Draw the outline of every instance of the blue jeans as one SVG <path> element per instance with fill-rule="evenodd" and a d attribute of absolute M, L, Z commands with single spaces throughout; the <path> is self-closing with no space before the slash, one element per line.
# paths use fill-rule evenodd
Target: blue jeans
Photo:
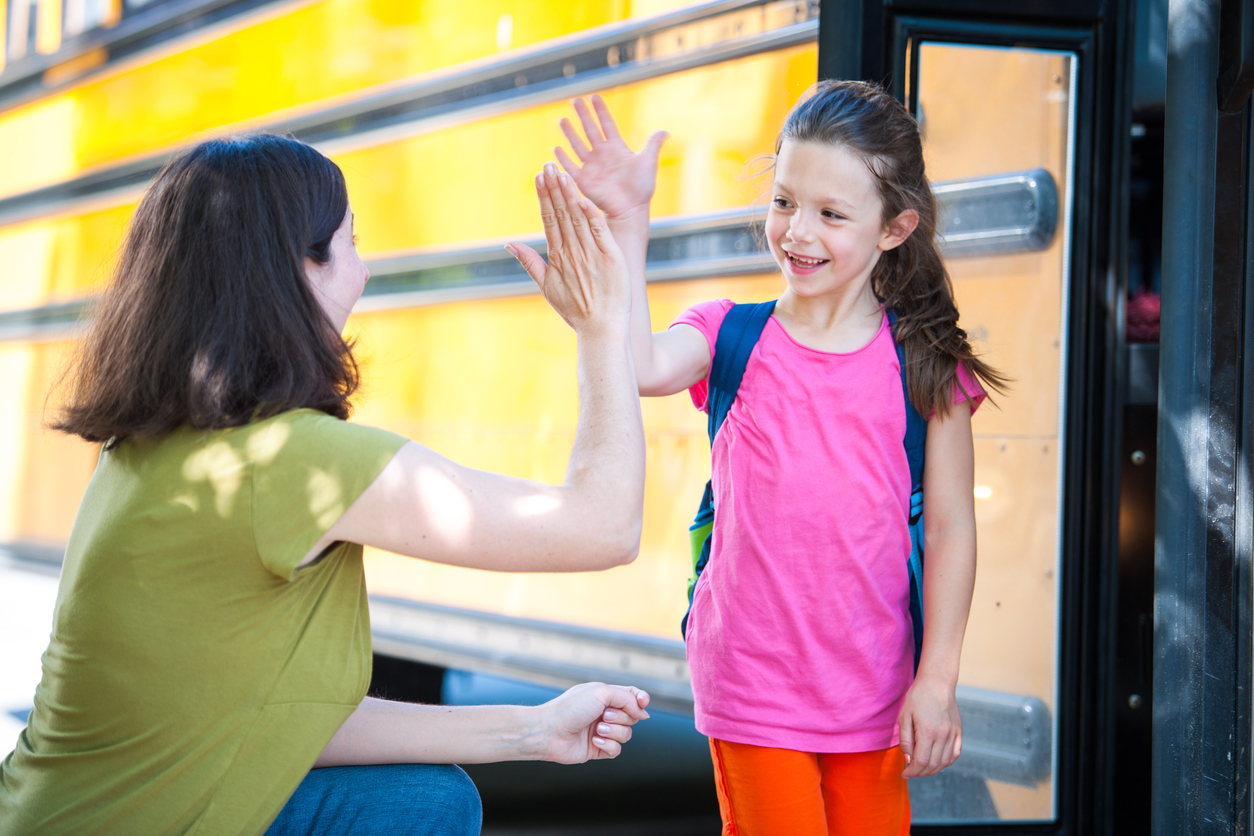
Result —
<path fill-rule="evenodd" d="M 425 765 L 419 764 L 334 767 L 311 770 L 294 793 L 267 832 L 266 836 L 447 836 L 479 836 L 483 810 L 477 789 L 465 772 L 455 765 Z"/>

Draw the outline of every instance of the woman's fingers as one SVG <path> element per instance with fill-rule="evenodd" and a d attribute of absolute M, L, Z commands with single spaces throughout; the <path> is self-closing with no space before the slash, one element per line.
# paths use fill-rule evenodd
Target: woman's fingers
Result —
<path fill-rule="evenodd" d="M 572 150 L 581 162 L 586 161 L 591 150 L 575 128 L 569 118 L 563 117 L 559 122 L 559 126 L 570 144 Z"/>
<path fill-rule="evenodd" d="M 564 253 L 576 239 L 575 229 L 572 223 L 571 208 L 562 187 L 562 178 L 569 179 L 569 176 L 558 171 L 556 164 L 547 161 L 544 166 L 544 177 L 546 189 L 553 208 L 553 212 L 556 222 L 556 228 L 560 236 L 558 246 Z M 553 253 L 553 242 L 550 240 L 550 252 Z"/>
<path fill-rule="evenodd" d="M 609 690 L 603 697 L 602 702 L 607 707 L 602 716 L 605 721 L 630 724 L 640 720 L 648 719 L 650 715 L 645 708 L 650 701 L 649 694 L 637 688 L 629 686 L 604 686 Z"/>
<path fill-rule="evenodd" d="M 594 147 L 600 142 L 604 141 L 605 137 L 602 132 L 592 111 L 585 100 L 577 97 L 572 103 L 579 118 L 590 145 Z"/>
<path fill-rule="evenodd" d="M 562 235 L 559 227 L 551 193 L 545 172 L 536 174 L 536 190 L 540 207 L 541 219 L 548 247 L 550 253 L 560 252 L 562 241 Z"/>
<path fill-rule="evenodd" d="M 571 224 L 576 238 L 586 254 L 596 252 L 600 247 L 590 228 L 591 222 L 598 214 L 590 202 L 580 196 L 570 175 L 564 172 L 559 175 L 559 187 L 569 210 Z"/>
<path fill-rule="evenodd" d="M 506 245 L 506 249 L 518 260 L 523 268 L 543 291 L 544 285 L 544 277 L 547 270 L 547 264 L 544 260 L 534 249 L 527 245 L 519 243 L 511 243 Z"/>
<path fill-rule="evenodd" d="M 591 97 L 591 102 L 600 123 L 600 129 L 607 140 L 622 140 L 622 136 L 610 111 L 602 96 L 594 93 Z"/>
<path fill-rule="evenodd" d="M 628 742 L 632 738 L 633 730 L 629 725 L 598 722 L 595 728 L 595 735 L 606 739 L 613 740 L 621 744 Z"/>

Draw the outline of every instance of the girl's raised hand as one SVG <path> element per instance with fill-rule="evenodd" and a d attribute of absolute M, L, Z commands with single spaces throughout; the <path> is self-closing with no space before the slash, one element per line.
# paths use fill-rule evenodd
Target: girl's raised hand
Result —
<path fill-rule="evenodd" d="M 580 97 L 572 102 L 583 128 L 583 136 L 570 120 L 564 117 L 559 123 L 579 164 L 560 146 L 554 148 L 554 153 L 564 169 L 572 175 L 581 192 L 592 200 L 610 219 L 620 219 L 647 208 L 655 189 L 660 148 L 669 135 L 665 132 L 653 133 L 639 153 L 633 153 L 623 138 L 603 98 L 595 93 L 591 98 L 591 107 Z"/>
<path fill-rule="evenodd" d="M 589 199 L 580 197 L 569 175 L 558 171 L 554 163 L 545 163 L 544 171 L 536 176 L 536 187 L 548 249 L 548 263 L 531 247 L 518 243 L 507 244 L 507 249 L 517 258 L 552 306 L 577 333 L 617 321 L 625 328 L 630 314 L 631 299 L 623 255 L 610 233 L 604 219 Z"/>

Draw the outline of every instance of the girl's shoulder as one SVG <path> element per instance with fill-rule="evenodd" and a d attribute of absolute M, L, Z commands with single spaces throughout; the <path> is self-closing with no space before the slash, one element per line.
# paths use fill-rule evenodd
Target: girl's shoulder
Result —
<path fill-rule="evenodd" d="M 712 352 L 717 340 L 718 333 L 727 313 L 735 303 L 729 299 L 717 299 L 695 304 L 684 311 L 673 321 L 670 327 L 678 325 L 687 325 L 695 328 L 703 335 L 710 347 Z"/>

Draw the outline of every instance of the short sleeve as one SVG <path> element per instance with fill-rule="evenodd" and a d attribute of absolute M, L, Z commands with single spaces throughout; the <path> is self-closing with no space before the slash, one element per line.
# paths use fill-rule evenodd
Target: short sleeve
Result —
<path fill-rule="evenodd" d="M 687 309 L 674 321 L 670 327 L 681 324 L 689 325 L 696 328 L 705 338 L 709 347 L 711 364 L 712 365 L 719 331 L 727 313 L 734 304 L 730 299 L 720 299 L 697 304 Z M 706 411 L 708 396 L 708 373 L 707 378 L 700 381 L 688 389 L 694 404 L 699 410 Z"/>
<path fill-rule="evenodd" d="M 312 410 L 295 410 L 261 423 L 247 441 L 247 452 L 252 464 L 252 522 L 254 541 L 260 560 L 268 570 L 282 578 L 291 580 L 301 560 L 373 481 L 408 439 L 381 429 L 358 425 Z"/>
<path fill-rule="evenodd" d="M 960 361 L 958 364 L 956 378 L 951 391 L 951 405 L 956 406 L 964 402 L 969 402 L 971 414 L 973 415 L 986 398 L 987 394 L 976 378 L 970 371 L 965 363 Z"/>

